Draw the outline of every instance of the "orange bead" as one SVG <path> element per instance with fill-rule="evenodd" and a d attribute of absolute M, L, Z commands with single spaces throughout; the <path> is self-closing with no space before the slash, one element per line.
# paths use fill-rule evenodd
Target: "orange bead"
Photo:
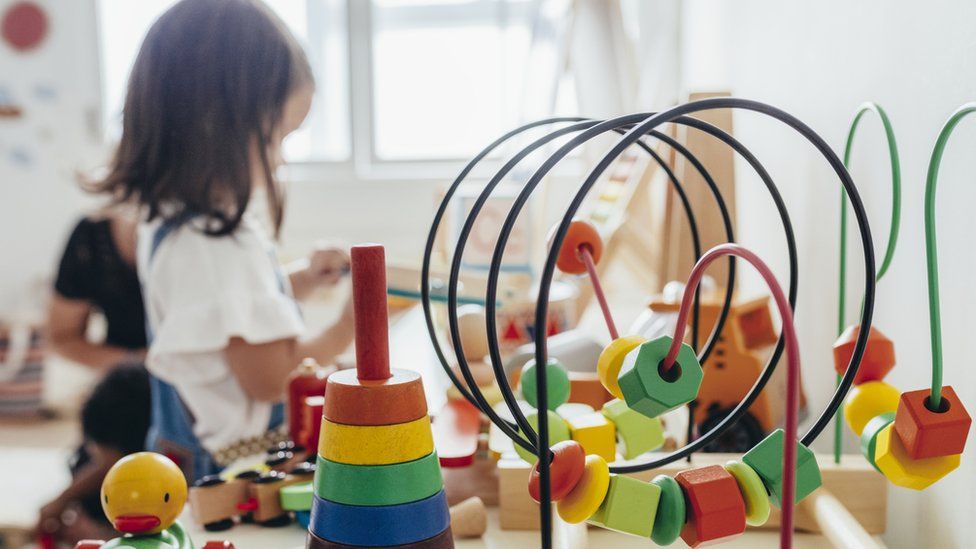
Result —
<path fill-rule="evenodd" d="M 560 271 L 570 274 L 584 274 L 587 270 L 580 251 L 581 246 L 588 247 L 592 256 L 594 264 L 599 262 L 603 249 L 603 243 L 598 231 L 591 223 L 580 219 L 574 219 L 571 223 L 566 234 L 557 258 L 556 266 Z M 553 231 L 550 235 L 550 241 L 554 233 Z"/>
<path fill-rule="evenodd" d="M 578 483 L 584 472 L 586 455 L 582 446 L 575 441 L 564 441 L 553 445 L 550 449 L 553 455 L 550 464 L 550 487 L 551 501 L 558 502 L 568 495 Z M 541 501 L 540 482 L 537 461 L 530 474 L 528 489 L 530 496 L 537 502 Z"/>
<path fill-rule="evenodd" d="M 963 453 L 972 421 L 968 413 L 951 386 L 943 386 L 939 412 L 929 409 L 928 402 L 931 392 L 927 389 L 908 392 L 901 395 L 894 424 L 894 428 L 906 451 L 913 460 L 947 456 Z"/>
<path fill-rule="evenodd" d="M 893 342 L 873 326 L 869 333 L 866 347 L 854 381 L 855 385 L 870 381 L 882 381 L 895 365 L 895 352 Z M 849 365 L 860 330 L 860 325 L 852 325 L 845 330 L 833 345 L 833 352 L 836 372 L 840 375 L 844 375 Z"/>
<path fill-rule="evenodd" d="M 679 472 L 675 478 L 684 491 L 687 505 L 688 520 L 681 532 L 682 539 L 692 548 L 727 540 L 744 533 L 746 525 L 746 515 L 745 504 L 736 479 L 720 464 Z"/>

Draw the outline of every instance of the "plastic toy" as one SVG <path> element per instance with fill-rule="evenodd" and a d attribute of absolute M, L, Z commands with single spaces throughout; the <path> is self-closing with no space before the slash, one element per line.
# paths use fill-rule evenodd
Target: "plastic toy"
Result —
<path fill-rule="evenodd" d="M 140 452 L 121 458 L 109 471 L 103 480 L 100 498 L 107 520 L 124 536 L 106 542 L 95 540 L 79 541 L 75 549 L 113 548 L 158 549 L 192 549 L 194 545 L 185 529 L 177 519 L 182 511 L 187 499 L 187 487 L 185 477 L 177 465 L 162 455 L 150 452 Z M 217 542 L 223 547 L 234 548 L 227 542 Z"/>
<path fill-rule="evenodd" d="M 289 377 L 287 388 L 288 420 L 288 429 L 290 437 L 295 444 L 304 448 L 311 448 L 310 443 L 313 438 L 317 440 L 318 436 L 317 429 L 313 432 L 306 426 L 304 408 L 311 404 L 305 399 L 320 397 L 324 394 L 327 377 L 337 369 L 333 367 L 324 367 L 320 365 L 313 359 L 307 357 Z"/>
<path fill-rule="evenodd" d="M 356 314 L 356 369 L 338 372 L 328 377 L 323 414 L 307 547 L 370 546 L 453 547 L 450 526 L 450 516 L 432 436 L 421 379 L 416 373 L 390 368 L 387 318 L 385 256 L 382 245 L 362 245 L 351 248 L 353 299 Z M 361 479 L 356 485 L 348 484 L 351 478 Z M 354 488 L 353 493 L 342 488 Z"/>

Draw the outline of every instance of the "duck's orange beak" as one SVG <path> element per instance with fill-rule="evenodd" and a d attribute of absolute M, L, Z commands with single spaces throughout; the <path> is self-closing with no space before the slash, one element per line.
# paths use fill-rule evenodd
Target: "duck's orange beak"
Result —
<path fill-rule="evenodd" d="M 154 529 L 160 525 L 160 519 L 153 515 L 124 515 L 116 518 L 113 525 L 116 530 L 123 533 L 132 534 L 137 534 L 147 532 Z"/>

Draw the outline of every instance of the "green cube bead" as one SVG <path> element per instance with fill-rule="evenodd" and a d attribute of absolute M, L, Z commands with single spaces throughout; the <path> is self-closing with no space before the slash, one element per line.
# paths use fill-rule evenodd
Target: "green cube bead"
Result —
<path fill-rule="evenodd" d="M 783 429 L 777 429 L 743 456 L 742 461 L 754 469 L 760 477 L 770 495 L 771 502 L 778 507 L 781 507 L 783 484 L 783 454 L 785 435 Z M 797 464 L 795 502 L 798 503 L 822 484 L 820 469 L 813 452 L 797 441 Z"/>
<path fill-rule="evenodd" d="M 625 402 L 618 399 L 614 399 L 606 403 L 602 409 L 603 415 L 615 425 L 618 438 L 621 444 L 621 453 L 625 459 L 632 459 L 646 452 L 660 448 L 664 444 L 665 438 L 662 424 L 659 418 L 650 418 L 629 408 Z"/>
<path fill-rule="evenodd" d="M 630 408 L 648 417 L 654 418 L 688 403 L 697 397 L 703 377 L 702 368 L 692 348 L 686 344 L 682 344 L 675 364 L 669 372 L 663 376 L 658 368 L 666 356 L 673 339 L 668 336 L 664 336 L 642 344 L 626 355 L 618 378 L 618 382 L 627 404 Z"/>
<path fill-rule="evenodd" d="M 549 358 L 546 365 L 547 406 L 549 410 L 553 410 L 568 401 L 571 387 L 569 377 L 565 367 L 554 358 Z M 536 360 L 530 360 L 523 366 L 520 378 L 521 392 L 525 400 L 533 407 L 538 408 L 536 376 Z"/>
<path fill-rule="evenodd" d="M 550 447 L 555 443 L 571 439 L 569 427 L 565 420 L 553 411 L 548 411 L 548 425 L 549 429 L 548 434 Z M 516 444 L 515 449 L 519 456 L 524 460 L 531 464 L 535 464 L 538 458 L 536 455 L 529 452 L 520 446 Z M 527 414 L 526 419 L 536 432 L 538 432 L 538 411 Z"/>
<path fill-rule="evenodd" d="M 612 530 L 650 538 L 661 493 L 660 486 L 622 475 L 612 475 L 607 493 L 602 504 L 595 514 L 589 519 L 590 523 Z"/>
<path fill-rule="evenodd" d="M 894 422 L 896 414 L 894 411 L 876 416 L 869 421 L 862 432 L 860 439 L 860 448 L 867 461 L 878 471 L 881 472 L 876 463 L 875 457 L 878 434 L 888 425 Z"/>

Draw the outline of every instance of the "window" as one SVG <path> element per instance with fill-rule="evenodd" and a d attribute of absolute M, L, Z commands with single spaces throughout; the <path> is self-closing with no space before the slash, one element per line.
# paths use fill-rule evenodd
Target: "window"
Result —
<path fill-rule="evenodd" d="M 318 81 L 317 96 L 312 112 L 302 129 L 286 141 L 285 156 L 311 177 L 320 178 L 336 171 L 355 177 L 379 177 L 394 170 L 399 175 L 439 176 L 455 169 L 459 162 L 475 154 L 481 147 L 528 116 L 524 104 L 524 79 L 530 68 L 531 51 L 540 47 L 533 44 L 535 1 L 526 0 L 266 0 L 306 47 Z M 107 139 L 117 138 L 126 77 L 144 34 L 154 19 L 176 0 L 98 0 L 105 122 Z M 542 34 L 550 41 L 559 39 L 551 32 Z"/>

